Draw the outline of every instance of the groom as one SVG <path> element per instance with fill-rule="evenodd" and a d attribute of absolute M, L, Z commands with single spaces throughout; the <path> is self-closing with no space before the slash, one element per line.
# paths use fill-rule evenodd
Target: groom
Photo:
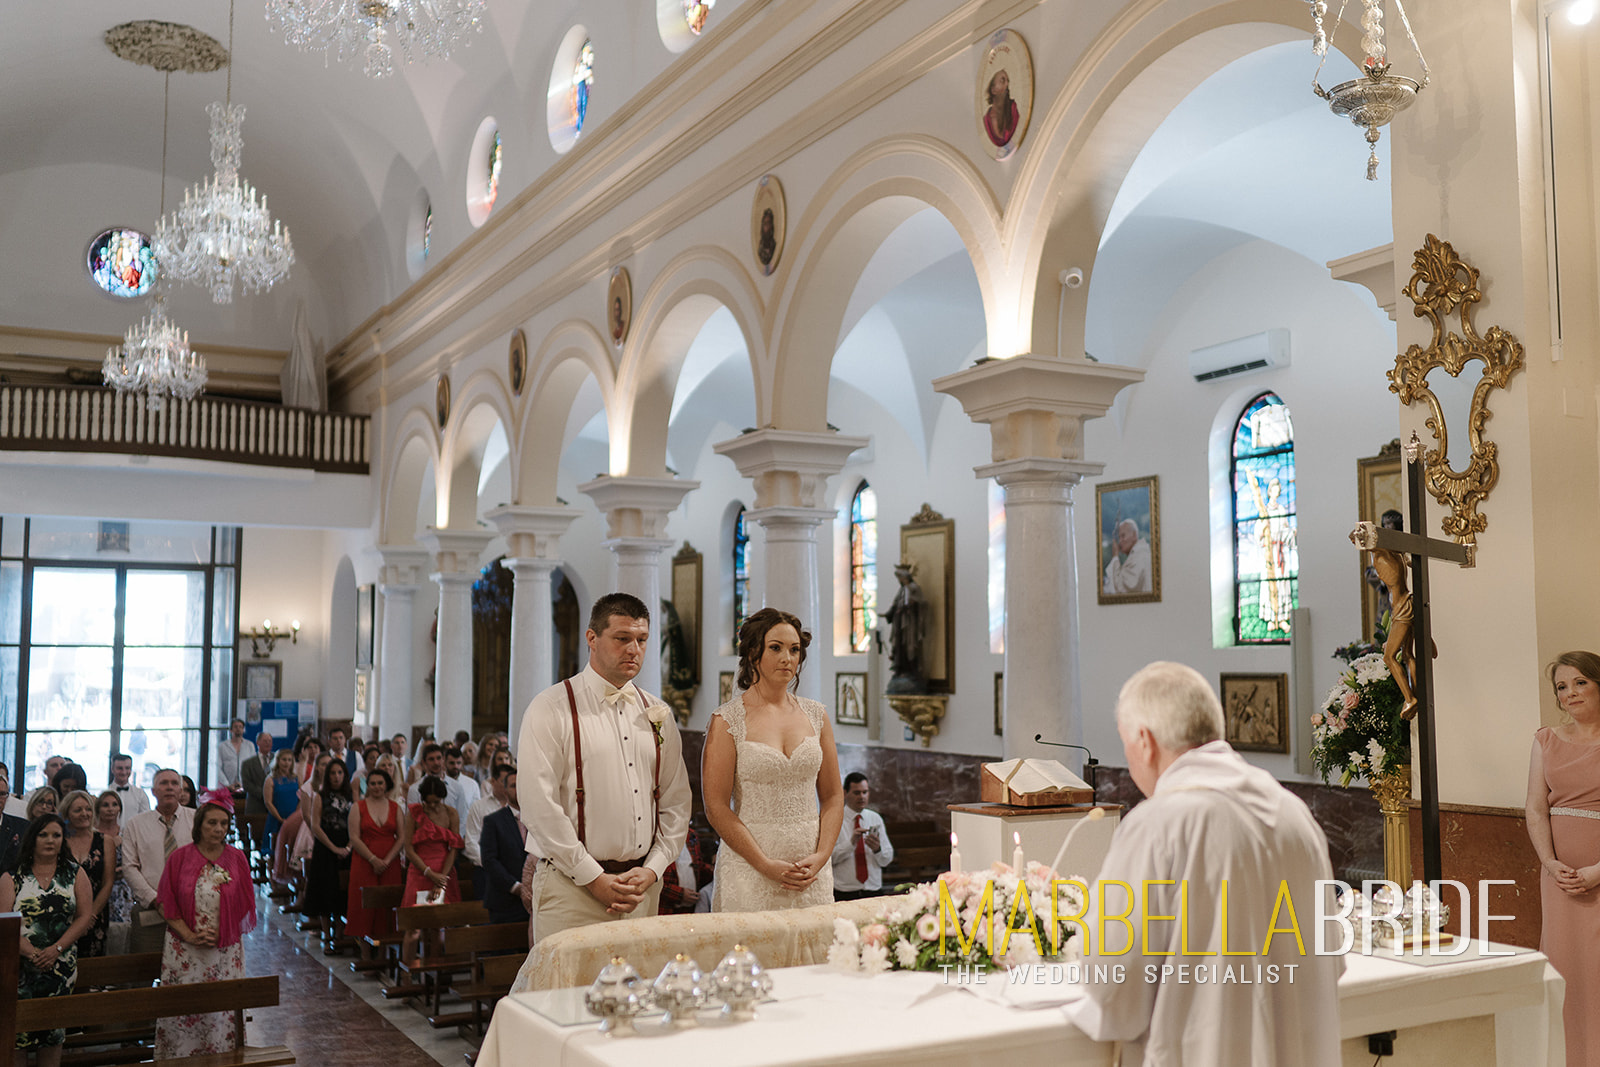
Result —
<path fill-rule="evenodd" d="M 631 684 L 644 660 L 650 637 L 649 610 L 637 597 L 613 592 L 594 603 L 586 636 L 590 661 L 585 671 L 536 695 L 522 719 L 517 752 L 520 770 L 517 787 L 522 817 L 528 828 L 528 852 L 541 857 L 532 887 L 532 940 L 536 941 L 567 928 L 657 912 L 661 876 L 683 848 L 692 803 L 680 737 L 668 706 Z"/>

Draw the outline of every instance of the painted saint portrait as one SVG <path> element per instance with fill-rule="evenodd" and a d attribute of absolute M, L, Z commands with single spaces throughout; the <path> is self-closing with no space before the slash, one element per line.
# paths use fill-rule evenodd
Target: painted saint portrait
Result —
<path fill-rule="evenodd" d="M 525 333 L 519 328 L 512 333 L 508 355 L 509 365 L 509 378 L 513 395 L 520 396 L 526 379 L 527 363 L 527 345 Z"/>
<path fill-rule="evenodd" d="M 438 381 L 436 389 L 436 412 L 438 424 L 441 429 L 446 426 L 450 412 L 451 402 L 451 388 L 448 376 L 442 374 Z"/>
<path fill-rule="evenodd" d="M 627 269 L 619 266 L 613 270 L 609 282 L 606 301 L 606 331 L 613 344 L 620 348 L 626 341 L 631 323 L 632 302 L 631 281 Z"/>
<path fill-rule="evenodd" d="M 785 235 L 786 217 L 783 189 L 777 178 L 769 174 L 759 180 L 752 208 L 752 248 L 757 264 L 764 275 L 769 276 L 776 270 L 782 255 Z"/>
<path fill-rule="evenodd" d="M 1031 115 L 1033 78 L 1031 60 L 1026 44 L 1014 30 L 999 30 L 989 39 L 980 69 L 977 87 L 977 112 L 986 142 L 992 155 L 999 160 L 1007 159 L 1020 147 Z"/>

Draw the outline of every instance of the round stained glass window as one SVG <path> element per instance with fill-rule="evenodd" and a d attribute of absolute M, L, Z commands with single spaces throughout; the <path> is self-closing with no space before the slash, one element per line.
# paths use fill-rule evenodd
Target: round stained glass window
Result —
<path fill-rule="evenodd" d="M 157 273 L 151 238 L 146 234 L 133 229 L 113 228 L 100 233 L 90 244 L 87 255 L 87 268 L 95 284 L 113 296 L 127 298 L 139 297 L 149 292 Z"/>
<path fill-rule="evenodd" d="M 683 0 L 683 9 L 685 23 L 690 32 L 697 36 L 702 33 L 710 13 L 715 4 L 715 0 Z"/>
<path fill-rule="evenodd" d="M 586 116 L 593 76 L 594 51 L 591 41 L 585 40 L 580 48 L 578 58 L 574 67 L 570 122 L 574 135 L 581 133 Z"/>

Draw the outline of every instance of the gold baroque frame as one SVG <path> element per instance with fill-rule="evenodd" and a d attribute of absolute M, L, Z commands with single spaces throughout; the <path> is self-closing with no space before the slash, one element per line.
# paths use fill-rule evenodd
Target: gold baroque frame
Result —
<path fill-rule="evenodd" d="M 1424 451 L 1425 482 L 1430 495 L 1451 510 L 1441 521 L 1443 532 L 1458 543 L 1476 545 L 1475 535 L 1486 528 L 1487 518 L 1476 511 L 1498 480 L 1497 446 L 1483 437 L 1483 426 L 1490 416 L 1488 401 L 1492 388 L 1505 388 L 1512 375 L 1523 367 L 1524 349 L 1512 333 L 1493 325 L 1480 338 L 1472 324 L 1472 305 L 1483 300 L 1478 271 L 1461 258 L 1449 243 L 1429 233 L 1422 248 L 1413 255 L 1413 275 L 1402 292 L 1415 303 L 1414 315 L 1431 320 L 1433 336 L 1427 349 L 1414 344 L 1397 356 L 1394 369 L 1387 374 L 1391 389 L 1406 406 L 1423 399 L 1432 411 L 1426 422 L 1438 446 Z M 1453 471 L 1448 462 L 1448 432 L 1444 412 L 1426 380 L 1430 371 L 1439 367 L 1456 378 L 1473 358 L 1483 361 L 1483 370 L 1472 397 L 1466 428 L 1473 453 L 1465 471 Z M 1452 313 L 1460 315 L 1462 334 L 1446 331 L 1445 320 Z"/>

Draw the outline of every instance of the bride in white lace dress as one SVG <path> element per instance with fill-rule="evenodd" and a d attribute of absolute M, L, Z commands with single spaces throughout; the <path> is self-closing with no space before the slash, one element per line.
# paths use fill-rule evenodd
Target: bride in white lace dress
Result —
<path fill-rule="evenodd" d="M 722 843 L 715 863 L 714 911 L 756 911 L 804 907 L 833 902 L 831 854 L 842 820 L 843 794 L 835 745 L 825 709 L 819 702 L 799 698 L 792 692 L 810 640 L 795 616 L 768 607 L 752 615 L 740 629 L 738 687 L 743 691 L 713 713 L 703 754 L 702 785 L 707 817 Z"/>

